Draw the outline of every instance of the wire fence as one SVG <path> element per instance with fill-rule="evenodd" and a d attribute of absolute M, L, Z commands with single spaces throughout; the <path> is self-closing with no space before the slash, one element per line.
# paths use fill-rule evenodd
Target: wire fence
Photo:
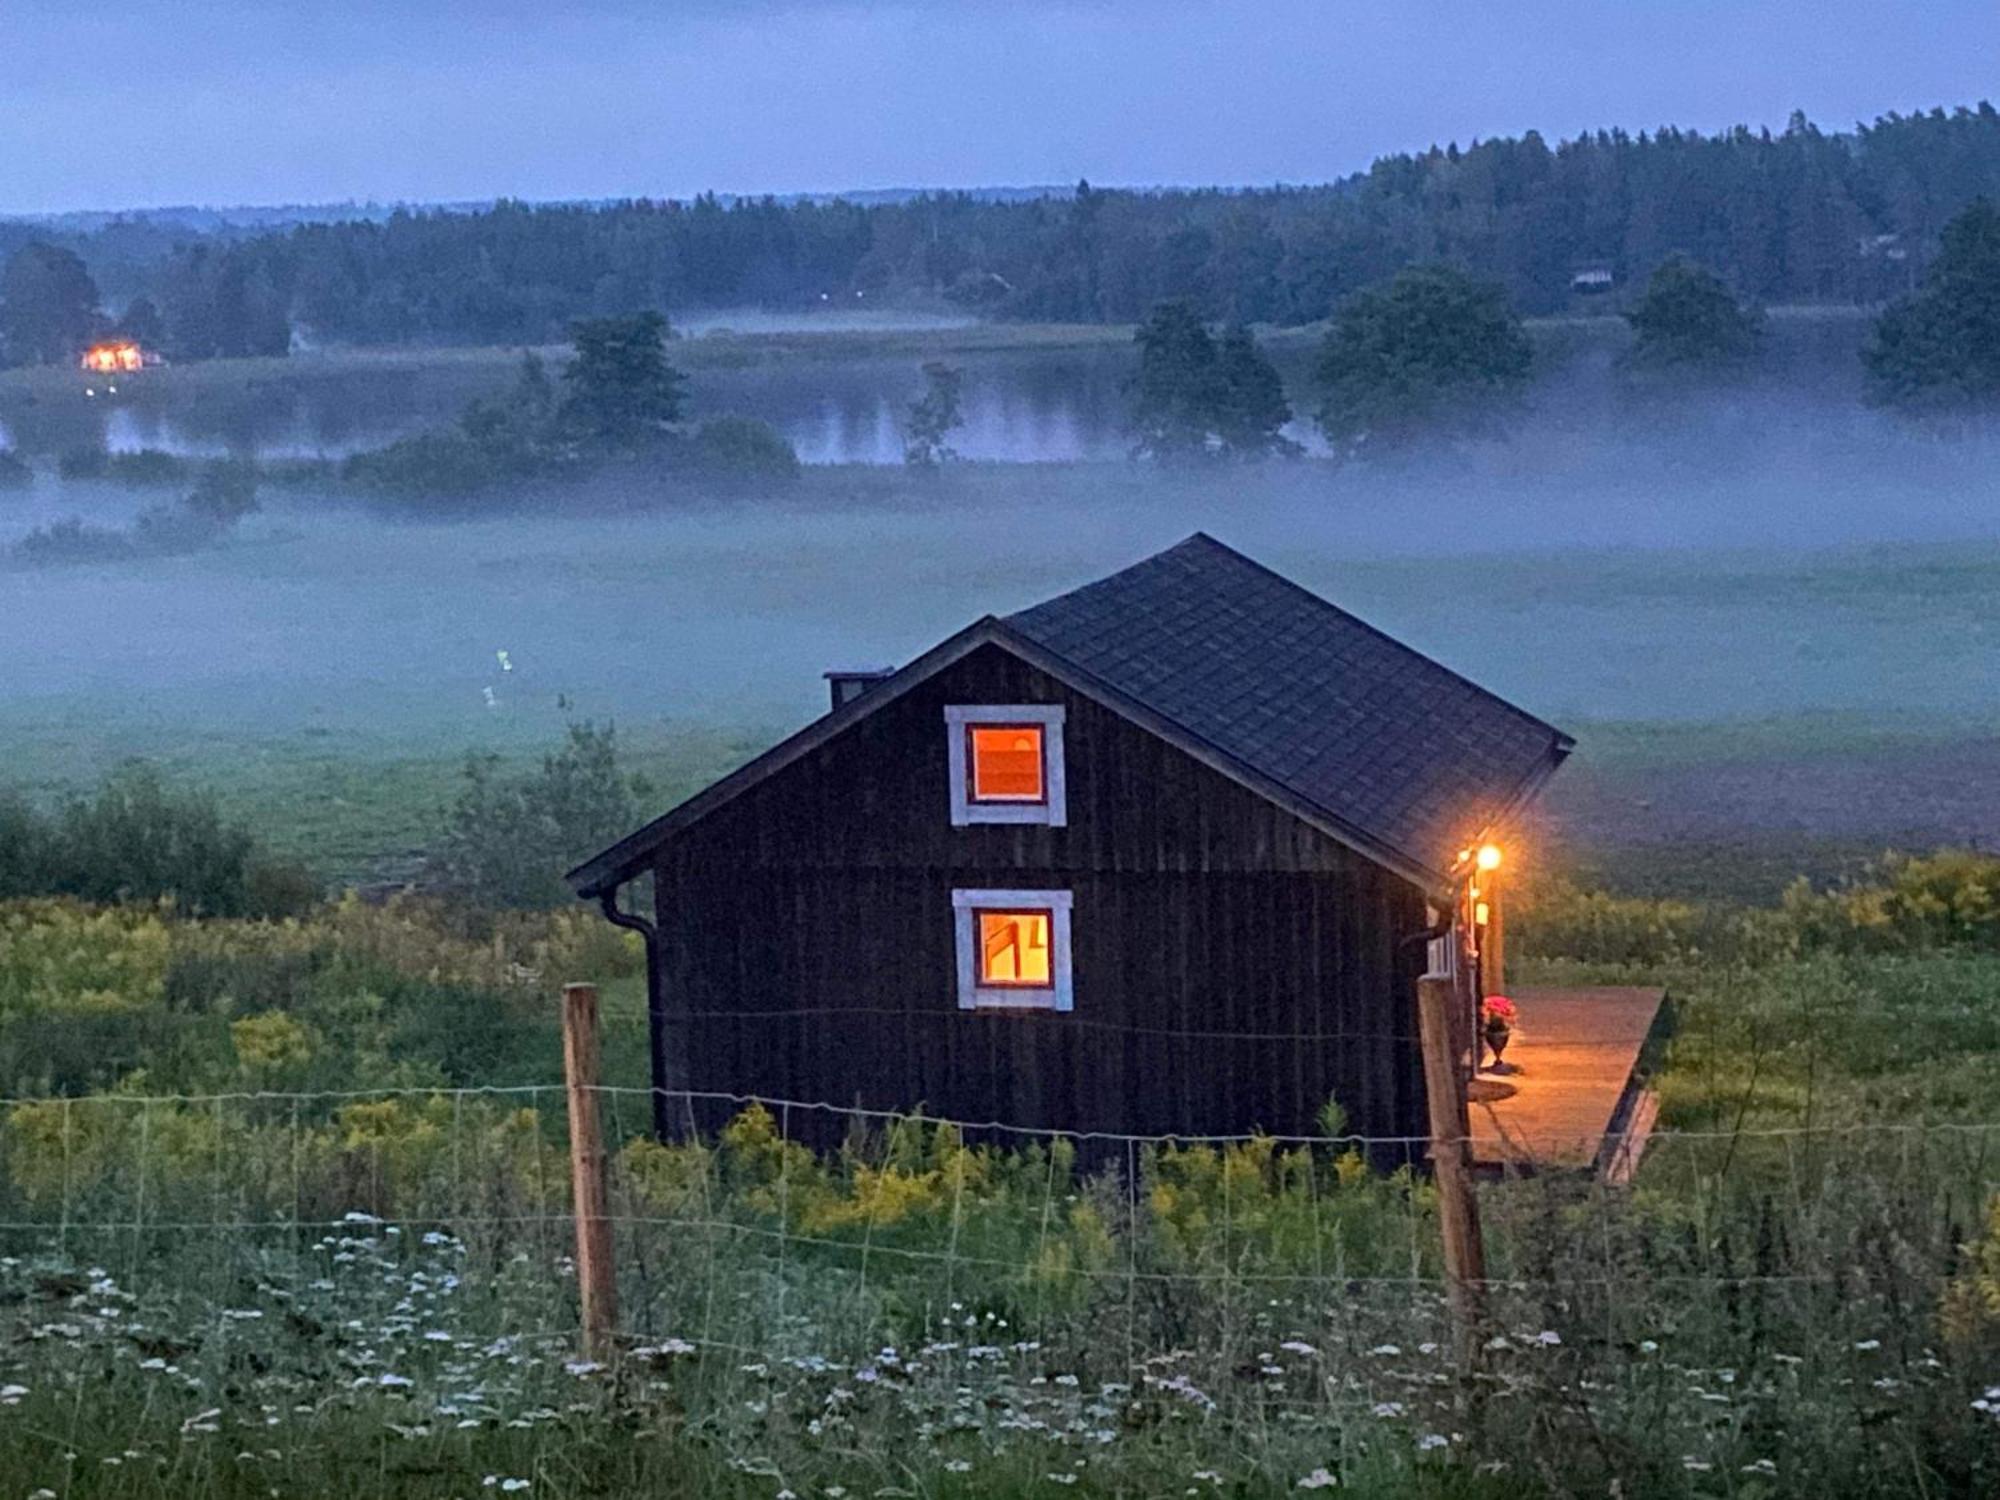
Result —
<path fill-rule="evenodd" d="M 1582 1173 L 1500 1171 L 1479 1185 L 1489 1267 L 1474 1375 L 1455 1364 L 1433 1191 L 1417 1140 L 1254 1136 L 1162 1138 L 1072 1133 L 707 1093 L 671 1096 L 676 1115 L 713 1126 L 675 1144 L 650 1141 L 651 1091 L 601 1087 L 624 1372 L 761 1452 L 777 1422 L 806 1433 L 880 1386 L 918 1426 L 1111 1434 L 1171 1420 L 1281 1443 L 1285 1424 L 1368 1421 L 1406 1426 L 1413 1442 L 1466 1442 L 1468 1390 L 1507 1413 L 1481 1451 L 1527 1467 L 1559 1431 L 1601 1463 L 1733 1464 L 1853 1461 L 1850 1442 L 1803 1418 L 1786 1393 L 1833 1392 L 1863 1441 L 1923 1432 L 1989 1455 L 1995 1421 L 1975 1407 L 2000 1353 L 2000 1122 L 1654 1133 L 1631 1187 Z M 279 1379 L 292 1396 L 319 1386 L 425 1392 L 430 1420 L 509 1420 L 557 1405 L 595 1367 L 565 1360 L 578 1334 L 564 1090 L 531 1088 L 16 1100 L 0 1104 L 0 1289 L 22 1330 L 10 1376 L 90 1359 L 202 1381 Z"/>

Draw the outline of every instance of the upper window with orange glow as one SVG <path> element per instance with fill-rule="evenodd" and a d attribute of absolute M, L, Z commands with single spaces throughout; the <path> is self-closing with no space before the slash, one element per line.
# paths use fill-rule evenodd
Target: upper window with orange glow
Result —
<path fill-rule="evenodd" d="M 1066 826 L 1067 814 L 1064 745 L 1065 707 L 1059 704 L 950 705 L 945 708 L 950 818 L 954 826 L 1000 823 Z"/>
<path fill-rule="evenodd" d="M 1051 988 L 1054 981 L 1051 960 L 1052 910 L 1004 911 L 981 910 L 977 913 L 979 954 L 979 985 Z"/>
<path fill-rule="evenodd" d="M 972 725 L 967 728 L 971 800 L 981 802 L 1039 803 L 1045 799 L 1044 730 L 1040 724 L 1014 724 L 1010 725 Z"/>

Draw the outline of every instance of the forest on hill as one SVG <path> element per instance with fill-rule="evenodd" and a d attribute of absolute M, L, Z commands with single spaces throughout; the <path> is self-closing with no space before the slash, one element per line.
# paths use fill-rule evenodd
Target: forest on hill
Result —
<path fill-rule="evenodd" d="M 1080 182 L 1072 194 L 1026 198 L 939 191 L 897 201 L 734 199 L 539 206 L 509 201 L 478 211 L 443 209 L 184 239 L 165 250 L 160 232 L 115 223 L 68 241 L 105 285 L 144 303 L 169 351 L 183 357 L 285 352 L 295 329 L 316 342 L 537 343 L 560 335 L 570 320 L 638 309 L 955 306 L 977 316 L 1061 322 L 1137 322 L 1162 297 L 1186 298 L 1207 319 L 1292 325 L 1320 320 L 1349 295 L 1417 262 L 1448 261 L 1503 284 L 1519 311 L 1535 315 L 1602 303 L 1589 287 L 1634 288 L 1669 255 L 1682 254 L 1714 270 L 1739 296 L 1760 303 L 1881 302 L 1914 288 L 1947 220 L 1977 196 L 2000 196 L 2000 112 L 1984 104 L 1885 117 L 1847 132 L 1824 131 L 1797 114 L 1784 131 L 1599 130 L 1551 145 L 1536 132 L 1382 158 L 1367 171 L 1323 186 L 1236 190 L 1104 190 Z M 19 225 L 0 225 L 0 253 L 33 236 Z"/>

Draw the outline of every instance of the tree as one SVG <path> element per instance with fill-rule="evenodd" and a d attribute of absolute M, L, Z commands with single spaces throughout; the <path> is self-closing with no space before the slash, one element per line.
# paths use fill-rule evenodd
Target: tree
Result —
<path fill-rule="evenodd" d="M 1239 325 L 1228 330 L 1217 344 L 1214 428 L 1224 451 L 1234 456 L 1249 457 L 1296 452 L 1298 447 L 1281 432 L 1294 415 L 1277 370 L 1257 346 L 1249 330 Z"/>
<path fill-rule="evenodd" d="M 666 318 L 657 312 L 648 311 L 621 317 L 582 320 L 571 325 L 575 357 L 562 373 L 566 391 L 561 410 L 565 427 L 586 441 L 609 446 L 632 446 L 681 418 L 684 374 L 667 362 L 665 344 L 670 332 Z"/>
<path fill-rule="evenodd" d="M 96 334 L 101 320 L 98 289 L 81 260 L 72 251 L 35 240 L 16 250 L 0 273 L 0 345 L 10 361 L 43 364 L 73 360 Z"/>
<path fill-rule="evenodd" d="M 1133 401 L 1131 418 L 1138 437 L 1137 453 L 1170 461 L 1207 453 L 1214 411 L 1216 352 L 1213 339 L 1190 303 L 1176 298 L 1156 304 L 1134 335 L 1140 351 L 1140 367 L 1130 386 Z"/>
<path fill-rule="evenodd" d="M 904 423 L 904 456 L 906 465 L 929 468 L 958 457 L 948 443 L 949 434 L 964 424 L 961 406 L 962 372 L 942 362 L 932 361 L 921 366 L 926 382 L 925 394 L 909 406 Z"/>
<path fill-rule="evenodd" d="M 1762 319 L 1757 309 L 1740 305 L 1717 276 L 1684 256 L 1671 256 L 1655 269 L 1639 302 L 1626 316 L 1636 336 L 1631 358 L 1638 364 L 1654 366 L 1718 366 L 1744 362 L 1756 353 L 1762 336 Z"/>
<path fill-rule="evenodd" d="M 1532 360 L 1530 344 L 1502 288 L 1444 264 L 1407 268 L 1384 286 L 1357 293 L 1338 307 L 1314 373 L 1324 397 L 1317 418 L 1328 439 L 1341 454 L 1382 451 L 1408 445 L 1426 432 L 1485 434 L 1526 384 Z"/>
<path fill-rule="evenodd" d="M 156 348 L 165 342 L 165 326 L 163 318 L 151 299 L 142 295 L 132 300 L 117 320 L 117 333 L 147 348 Z"/>
<path fill-rule="evenodd" d="M 1990 199 L 1978 199 L 1943 229 L 1939 253 L 1916 294 L 1890 306 L 1879 319 L 1862 357 L 1877 401 L 1912 409 L 2000 405 L 2000 211 Z"/>
<path fill-rule="evenodd" d="M 1139 453 L 1169 460 L 1204 456 L 1253 458 L 1297 450 L 1280 432 L 1292 414 L 1279 376 L 1246 328 L 1237 325 L 1215 339 L 1187 301 L 1178 299 L 1157 304 L 1134 336 L 1141 352 L 1139 372 L 1130 385 Z"/>

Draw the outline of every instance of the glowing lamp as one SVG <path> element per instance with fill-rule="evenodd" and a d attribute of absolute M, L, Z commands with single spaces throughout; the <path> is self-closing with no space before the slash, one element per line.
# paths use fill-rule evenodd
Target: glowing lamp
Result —
<path fill-rule="evenodd" d="M 1483 871 L 1492 871 L 1500 867 L 1503 857 L 1501 848 L 1494 844 L 1485 844 L 1478 850 L 1476 858 L 1477 867 Z"/>

